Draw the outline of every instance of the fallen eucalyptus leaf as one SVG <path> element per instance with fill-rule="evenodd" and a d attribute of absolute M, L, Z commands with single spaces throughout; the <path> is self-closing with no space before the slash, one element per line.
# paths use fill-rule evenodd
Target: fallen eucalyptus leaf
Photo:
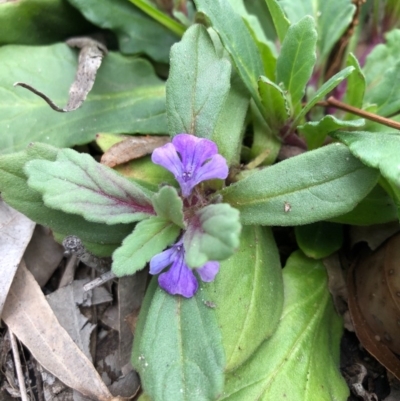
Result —
<path fill-rule="evenodd" d="M 78 37 L 67 40 L 66 43 L 71 47 L 77 47 L 81 49 L 79 54 L 78 67 L 73 84 L 71 86 L 69 92 L 69 99 L 65 108 L 61 108 L 54 103 L 48 96 L 28 84 L 21 82 L 16 82 L 13 86 L 20 86 L 31 91 L 46 101 L 52 109 L 58 112 L 68 112 L 76 110 L 82 105 L 93 86 L 96 76 L 97 71 L 102 63 L 103 56 L 107 54 L 107 49 L 103 44 L 93 39 L 86 37 Z"/>
<path fill-rule="evenodd" d="M 1 257 L 0 268 L 1 273 L 0 280 L 0 317 L 9 290 L 22 257 L 27 246 L 31 238 L 35 225 L 35 223 L 25 216 L 12 208 L 0 199 L 0 259 Z"/>
<path fill-rule="evenodd" d="M 170 136 L 133 136 L 124 139 L 110 147 L 101 157 L 101 163 L 109 167 L 113 167 L 144 156 L 152 153 L 154 149 L 163 145 L 170 141 Z"/>
<path fill-rule="evenodd" d="M 104 401 L 112 401 L 113 397 L 91 363 L 69 336 L 59 323 L 32 274 L 27 270 L 24 262 L 22 262 L 16 274 L 3 310 L 3 320 L 19 339 L 29 350 L 37 361 L 46 369 L 68 386 L 95 400 Z"/>

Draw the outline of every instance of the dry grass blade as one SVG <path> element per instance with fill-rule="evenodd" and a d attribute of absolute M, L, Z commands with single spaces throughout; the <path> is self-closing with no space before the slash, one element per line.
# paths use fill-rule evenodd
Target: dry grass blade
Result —
<path fill-rule="evenodd" d="M 0 265 L 0 317 L 10 287 L 19 264 L 26 248 L 31 238 L 35 225 L 35 223 L 0 200 L 0 254 L 1 258 Z"/>
<path fill-rule="evenodd" d="M 88 358 L 79 349 L 64 329 L 61 327 L 37 283 L 22 261 L 10 290 L 3 311 L 3 319 L 8 326 L 19 339 L 29 350 L 41 365 L 68 386 L 93 399 L 103 401 L 115 400 L 120 399 L 113 397 Z"/>

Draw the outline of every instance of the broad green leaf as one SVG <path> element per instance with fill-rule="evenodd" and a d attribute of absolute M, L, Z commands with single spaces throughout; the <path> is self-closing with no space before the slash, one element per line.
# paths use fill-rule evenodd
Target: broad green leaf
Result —
<path fill-rule="evenodd" d="M 290 26 L 281 47 L 281 51 L 277 59 L 276 76 L 276 81 L 279 85 L 283 84 L 285 90 L 289 92 L 292 107 L 296 115 L 301 108 L 301 101 L 304 95 L 306 86 L 312 74 L 316 58 L 316 49 L 317 33 L 315 29 L 315 22 L 311 17 L 307 16 L 298 22 Z"/>
<path fill-rule="evenodd" d="M 205 14 L 209 19 L 213 28 L 217 31 L 226 49 L 230 54 L 239 74 L 250 93 L 258 106 L 262 111 L 262 107 L 257 90 L 259 76 L 263 75 L 263 65 L 257 47 L 240 15 L 236 14 L 227 0 L 194 0 L 197 10 Z"/>
<path fill-rule="evenodd" d="M 184 233 L 185 260 L 188 265 L 193 268 L 202 267 L 207 261 L 221 261 L 231 256 L 239 245 L 239 241 L 241 228 L 238 211 L 227 204 L 211 204 L 197 211 L 188 223 L 187 231 Z"/>
<path fill-rule="evenodd" d="M 65 1 L 61 0 L 41 0 L 37 1 L 25 0 L 17 1 L 2 1 L 0 8 L 0 45 L 11 44 L 30 44 L 35 45 L 53 43 L 57 41 L 61 41 L 71 36 L 81 35 L 88 32 L 91 26 L 78 12 Z"/>
<path fill-rule="evenodd" d="M 153 163 L 150 156 L 146 156 L 118 166 L 117 165 L 114 169 L 125 177 L 131 179 L 140 185 L 149 189 L 154 192 L 156 192 L 160 185 L 168 185 L 178 187 L 177 181 L 169 171 L 162 167 Z"/>
<path fill-rule="evenodd" d="M 386 44 L 378 44 L 367 57 L 366 62 L 363 68 L 363 72 L 365 76 L 367 86 L 366 91 L 366 96 L 370 90 L 380 86 L 381 82 L 384 78 L 389 66 L 392 67 L 400 60 L 400 29 L 395 29 L 385 34 Z"/>
<path fill-rule="evenodd" d="M 354 66 L 354 71 L 347 77 L 347 86 L 344 98 L 344 102 L 350 105 L 358 108 L 362 108 L 366 85 L 365 77 L 362 71 L 358 61 L 356 57 L 350 52 L 347 58 L 347 66 Z M 347 119 L 354 119 L 358 117 L 348 112 L 345 117 Z"/>
<path fill-rule="evenodd" d="M 285 12 L 292 24 L 297 22 L 307 15 L 313 16 L 317 23 L 319 58 L 319 63 L 324 62 L 327 58 L 332 49 L 335 44 L 344 33 L 352 20 L 356 8 L 351 0 L 337 0 L 333 1 L 321 0 L 280 0 L 279 3 Z"/>
<path fill-rule="evenodd" d="M 225 201 L 240 211 L 242 224 L 279 225 L 283 226 L 307 224 L 341 215 L 350 211 L 367 195 L 377 182 L 379 176 L 379 172 L 366 166 L 354 157 L 348 148 L 341 144 L 337 143 L 291 158 L 257 172 L 246 178 L 220 191 Z"/>
<path fill-rule="evenodd" d="M 171 64 L 169 77 L 167 83 L 167 110 L 169 130 L 171 136 L 183 132 L 193 134 L 199 137 L 211 138 L 219 113 L 229 92 L 231 68 L 230 62 L 218 56 L 212 41 L 207 31 L 202 25 L 197 24 L 188 29 L 179 44 L 174 45 L 171 51 Z"/>
<path fill-rule="evenodd" d="M 349 389 L 339 371 L 339 350 L 341 334 L 343 330 L 341 320 L 335 312 L 327 284 L 327 276 L 322 262 L 309 259 L 299 251 L 291 255 L 283 272 L 285 300 L 282 316 L 277 330 L 271 338 L 263 343 L 252 357 L 239 368 L 227 374 L 222 400 L 231 401 L 270 401 L 274 400 L 309 401 L 313 400 L 324 401 L 345 401 L 349 394 Z"/>
<path fill-rule="evenodd" d="M 170 186 L 164 186 L 152 197 L 152 201 L 154 209 L 159 217 L 161 217 L 168 221 L 172 222 L 181 228 L 185 228 L 184 218 L 183 211 L 183 201 L 179 196 L 176 189 Z"/>
<path fill-rule="evenodd" d="M 282 43 L 286 35 L 288 28 L 289 30 L 290 23 L 285 14 L 281 6 L 282 1 L 274 0 L 265 0 L 272 18 L 279 41 Z"/>
<path fill-rule="evenodd" d="M 208 401 L 217 399 L 223 389 L 225 360 L 221 337 L 213 309 L 207 306 L 201 288 L 194 297 L 188 299 L 178 296 L 172 296 L 157 287 L 157 278 L 153 278 L 144 300 L 135 332 L 132 359 L 132 364 L 139 373 L 144 391 L 155 401 Z"/>
<path fill-rule="evenodd" d="M 257 41 L 256 43 L 261 56 L 264 68 L 264 75 L 272 81 L 276 80 L 275 79 L 275 73 L 276 69 L 277 57 L 274 53 L 269 46 L 262 42 Z"/>
<path fill-rule="evenodd" d="M 110 224 L 135 222 L 151 216 L 155 213 L 150 201 L 151 193 L 123 177 L 111 169 L 96 162 L 89 154 L 81 154 L 71 149 L 64 149 L 59 151 L 55 161 L 39 160 L 33 160 L 27 163 L 24 169 L 29 178 L 28 185 L 43 195 L 43 200 L 46 206 L 69 213 L 81 215 L 89 221 Z"/>
<path fill-rule="evenodd" d="M 241 236 L 240 247 L 231 258 L 221 263 L 220 270 L 214 282 L 205 285 L 205 294 L 209 300 L 215 304 L 215 310 L 223 341 L 226 357 L 226 371 L 233 370 L 254 354 L 261 343 L 272 335 L 276 328 L 281 315 L 283 300 L 283 294 L 282 271 L 278 251 L 270 229 L 266 227 L 252 226 L 244 226 Z"/>
<path fill-rule="evenodd" d="M 335 88 L 355 70 L 355 67 L 351 66 L 350 65 L 336 74 L 323 84 L 313 95 L 311 100 L 309 100 L 305 106 L 298 115 L 295 120 L 293 124 L 294 126 L 306 116 L 306 115 L 317 102 L 321 100 L 329 93 Z"/>
<path fill-rule="evenodd" d="M 119 277 L 133 274 L 145 267 L 152 257 L 161 252 L 175 241 L 180 232 L 180 228 L 169 221 L 159 217 L 151 217 L 138 223 L 135 228 L 132 234 L 125 238 L 121 246 L 113 254 L 113 258 L 112 271 Z"/>
<path fill-rule="evenodd" d="M 297 243 L 299 247 L 305 254 L 307 256 L 314 259 L 321 259 L 327 257 L 341 248 L 343 241 L 343 229 L 342 225 L 333 223 L 325 222 L 322 221 L 307 225 L 297 226 L 295 228 L 295 234 Z"/>
<path fill-rule="evenodd" d="M 0 190 L 2 197 L 8 204 L 22 213 L 37 223 L 47 226 L 64 237 L 68 235 L 76 235 L 82 240 L 87 248 L 94 253 L 100 256 L 108 256 L 120 245 L 122 241 L 133 229 L 133 224 L 128 224 L 108 225 L 89 222 L 82 217 L 75 214 L 70 214 L 49 208 L 44 205 L 41 194 L 28 186 L 27 181 L 27 177 L 24 172 L 23 168 L 26 163 L 32 160 L 39 159 L 50 161 L 55 161 L 59 150 L 50 146 L 37 143 L 32 144 L 23 151 L 8 155 L 0 156 Z"/>
<path fill-rule="evenodd" d="M 285 125 L 290 116 L 289 104 L 285 94 L 280 87 L 266 77 L 262 75 L 259 80 L 259 90 L 262 103 L 265 108 L 265 117 L 270 127 L 277 132 Z"/>
<path fill-rule="evenodd" d="M 249 3 L 244 0 L 228 0 L 235 12 L 241 16 L 255 41 L 259 41 L 264 43 L 268 43 L 272 48 L 276 46 L 268 38 L 261 23 L 260 17 L 264 16 L 260 14 L 266 12 L 268 15 L 268 10 L 265 6 L 264 8 L 260 7 L 257 11 L 261 11 L 260 13 L 252 14 L 248 10 Z M 257 0 L 252 2 L 253 5 L 259 4 L 262 5 L 265 0 Z M 269 24 L 272 21 L 268 21 Z"/>
<path fill-rule="evenodd" d="M 169 59 L 169 52 L 170 48 L 179 38 L 167 28 L 155 21 L 126 0 L 67 0 L 85 16 L 85 18 L 101 28 L 112 30 L 117 36 L 120 50 L 126 54 L 138 54 L 145 53 L 155 60 L 161 62 L 168 63 Z"/>
<path fill-rule="evenodd" d="M 367 225 L 382 224 L 395 221 L 398 219 L 397 207 L 393 200 L 386 191 L 384 191 L 380 185 L 376 185 L 372 190 L 353 210 L 343 215 L 334 218 L 329 220 L 334 222 L 353 225 Z"/>
<path fill-rule="evenodd" d="M 329 133 L 336 131 L 340 129 L 355 128 L 362 128 L 365 124 L 365 119 L 360 119 L 347 121 L 338 119 L 332 115 L 326 115 L 319 121 L 312 121 L 308 122 L 303 125 L 297 127 L 298 131 L 305 137 L 307 143 L 308 149 L 312 150 L 318 148 L 323 144 L 326 137 Z"/>
<path fill-rule="evenodd" d="M 167 28 L 177 36 L 182 36 L 186 29 L 183 25 L 158 9 L 156 6 L 146 0 L 128 0 L 152 18 Z"/>
<path fill-rule="evenodd" d="M 276 40 L 276 33 L 272 19 L 272 18 L 265 0 L 255 0 L 251 1 L 243 0 L 245 4 L 246 9 L 250 15 L 254 15 L 259 21 L 261 25 L 267 39 L 273 42 L 277 41 Z"/>
<path fill-rule="evenodd" d="M 22 149 L 33 141 L 40 141 L 60 147 L 69 147 L 90 142 L 98 132 L 121 133 L 165 133 L 166 128 L 165 103 L 165 85 L 155 74 L 149 62 L 145 60 L 125 57 L 111 52 L 105 57 L 97 75 L 93 89 L 80 109 L 70 113 L 58 113 L 52 110 L 41 98 L 20 87 L 13 88 L 13 84 L 17 81 L 27 82 L 47 95 L 57 104 L 63 105 L 67 103 L 69 87 L 73 81 L 76 72 L 78 53 L 63 43 L 44 47 L 5 46 L 0 49 L 0 153 L 8 153 Z"/>
<path fill-rule="evenodd" d="M 244 126 L 246 116 L 249 104 L 249 95 L 247 90 L 236 71 L 232 68 L 231 75 L 231 80 L 230 89 L 218 117 L 214 130 L 210 139 L 214 141 L 218 147 L 218 152 L 226 159 L 228 166 L 234 165 L 238 165 L 240 161 L 240 152 L 242 144 L 242 139 L 245 127 Z"/>
<path fill-rule="evenodd" d="M 399 166 L 400 144 L 400 134 L 396 133 L 384 133 L 364 132 L 339 132 L 332 135 L 347 145 L 354 156 L 361 160 L 366 165 L 379 169 L 382 175 L 390 181 L 396 184 L 395 185 L 400 186 L 400 170 Z"/>
<path fill-rule="evenodd" d="M 272 131 L 256 107 L 255 107 L 253 102 L 250 109 L 252 119 L 253 137 L 253 141 L 250 152 L 250 158 L 252 159 L 263 158 L 261 165 L 270 165 L 274 163 L 281 147 L 282 143 L 278 138 L 275 132 Z"/>
<path fill-rule="evenodd" d="M 387 66 L 382 80 L 375 87 L 368 87 L 365 96 L 365 102 L 377 105 L 376 113 L 383 116 L 388 116 L 396 114 L 400 111 L 400 60 L 393 65 L 389 65 Z"/>

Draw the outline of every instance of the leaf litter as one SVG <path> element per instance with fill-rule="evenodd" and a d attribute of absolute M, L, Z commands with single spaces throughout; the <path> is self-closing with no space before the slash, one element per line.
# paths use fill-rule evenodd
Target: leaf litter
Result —
<path fill-rule="evenodd" d="M 94 286 L 92 290 L 85 292 L 85 285 L 92 282 L 98 271 L 109 265 L 108 259 L 81 257 L 88 252 L 84 249 L 72 264 L 87 261 L 91 268 L 87 267 L 82 263 L 74 267 L 69 276 L 72 281 L 69 285 L 62 284 L 66 264 L 64 248 L 55 242 L 50 231 L 39 225 L 34 231 L 34 223 L 2 202 L 0 212 L 3 240 L 0 245 L 3 252 L 10 255 L 8 262 L 14 264 L 18 269 L 4 269 L 11 274 L 1 276 L 0 285 L 4 288 L 10 283 L 8 294 L 1 292 L 5 302 L 3 320 L 8 329 L 7 335 L 0 339 L 0 365 L 7 374 L 3 387 L 11 396 L 29 399 L 35 392 L 46 400 L 114 400 L 130 398 L 139 390 L 139 380 L 130 363 L 130 349 L 132 342 L 132 328 L 137 317 L 144 294 L 146 282 L 145 272 L 137 277 L 125 277 L 117 284 L 109 282 L 103 287 Z M 11 355 L 10 337 L 14 335 L 33 355 L 25 361 L 23 353 L 16 351 Z M 111 328 L 102 317 L 108 310 L 113 310 L 115 324 Z M 24 367 L 22 375 L 15 377 L 15 365 Z M 113 300 L 111 289 L 116 285 L 118 300 Z M 33 373 L 36 378 L 33 389 L 29 378 Z M 30 271 L 24 261 L 29 258 Z"/>

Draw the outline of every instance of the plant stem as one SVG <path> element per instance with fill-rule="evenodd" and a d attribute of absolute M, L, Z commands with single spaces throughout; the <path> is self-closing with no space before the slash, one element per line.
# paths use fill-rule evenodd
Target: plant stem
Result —
<path fill-rule="evenodd" d="M 380 116 L 376 114 L 365 111 L 342 102 L 336 99 L 335 97 L 331 96 L 325 101 L 318 102 L 317 105 L 325 107 L 330 106 L 350 113 L 367 119 L 396 129 L 400 130 L 400 123 L 390 119 Z"/>

